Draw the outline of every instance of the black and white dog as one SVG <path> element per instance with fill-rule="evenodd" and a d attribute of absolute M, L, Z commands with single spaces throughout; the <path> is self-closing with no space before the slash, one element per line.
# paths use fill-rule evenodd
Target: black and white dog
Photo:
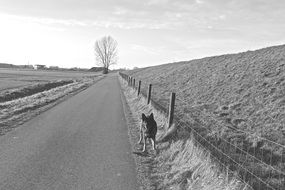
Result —
<path fill-rule="evenodd" d="M 143 112 L 141 120 L 140 133 L 140 137 L 139 144 L 143 142 L 143 150 L 141 151 L 145 152 L 146 150 L 146 140 L 149 139 L 150 139 L 152 144 L 153 150 L 156 150 L 156 144 L 155 146 L 156 141 L 157 125 L 156 121 L 154 119 L 153 113 L 152 113 L 148 116 L 146 116 Z"/>

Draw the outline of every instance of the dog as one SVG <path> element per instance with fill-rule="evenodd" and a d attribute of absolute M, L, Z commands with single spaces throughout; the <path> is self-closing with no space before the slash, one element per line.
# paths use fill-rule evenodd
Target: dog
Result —
<path fill-rule="evenodd" d="M 157 151 L 156 150 L 156 141 L 157 125 L 156 121 L 154 119 L 153 113 L 152 113 L 148 116 L 146 116 L 143 112 L 142 114 L 140 130 L 140 139 L 138 142 L 140 145 L 143 141 L 143 148 L 142 152 L 145 152 L 146 150 L 146 140 L 149 139 L 151 140 L 153 150 Z"/>

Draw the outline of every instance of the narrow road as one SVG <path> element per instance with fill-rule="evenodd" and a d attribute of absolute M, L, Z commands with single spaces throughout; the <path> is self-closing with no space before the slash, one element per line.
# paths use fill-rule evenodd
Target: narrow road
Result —
<path fill-rule="evenodd" d="M 26 123 L 22 126 L 4 136 L 0 137 L 0 189 L 3 190 L 107 190 L 133 190 L 138 189 L 136 178 L 135 166 L 129 141 L 127 131 L 120 94 L 120 89 L 117 76 L 112 74 L 86 90 L 70 98 Z"/>

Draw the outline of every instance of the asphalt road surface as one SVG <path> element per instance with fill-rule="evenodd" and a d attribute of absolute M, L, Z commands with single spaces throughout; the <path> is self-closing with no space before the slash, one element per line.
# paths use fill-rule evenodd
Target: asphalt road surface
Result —
<path fill-rule="evenodd" d="M 86 90 L 74 96 L 45 112 L 4 136 L 0 137 L 0 190 L 7 190 L 113 190 L 133 190 L 138 189 L 136 178 L 135 166 L 127 133 L 127 129 L 120 94 L 120 87 L 118 82 L 117 75 L 112 74 Z"/>

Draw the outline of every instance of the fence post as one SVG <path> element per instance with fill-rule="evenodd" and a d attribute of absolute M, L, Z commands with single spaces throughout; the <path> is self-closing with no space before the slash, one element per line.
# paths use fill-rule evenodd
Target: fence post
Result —
<path fill-rule="evenodd" d="M 174 112 L 175 100 L 175 96 L 176 94 L 172 92 L 170 98 L 169 110 L 168 119 L 168 128 L 170 128 L 171 124 L 172 126 L 174 116 Z"/>
<path fill-rule="evenodd" d="M 141 81 L 140 79 L 138 86 L 138 91 L 137 96 L 139 96 L 141 87 Z"/>
<path fill-rule="evenodd" d="M 130 77 L 130 85 L 128 86 L 132 86 L 132 77 Z"/>
<path fill-rule="evenodd" d="M 150 102 L 151 96 L 152 84 L 149 84 L 148 93 L 147 100 L 147 104 L 151 103 Z"/>
<path fill-rule="evenodd" d="M 133 80 L 133 87 L 135 90 L 135 77 Z"/>

